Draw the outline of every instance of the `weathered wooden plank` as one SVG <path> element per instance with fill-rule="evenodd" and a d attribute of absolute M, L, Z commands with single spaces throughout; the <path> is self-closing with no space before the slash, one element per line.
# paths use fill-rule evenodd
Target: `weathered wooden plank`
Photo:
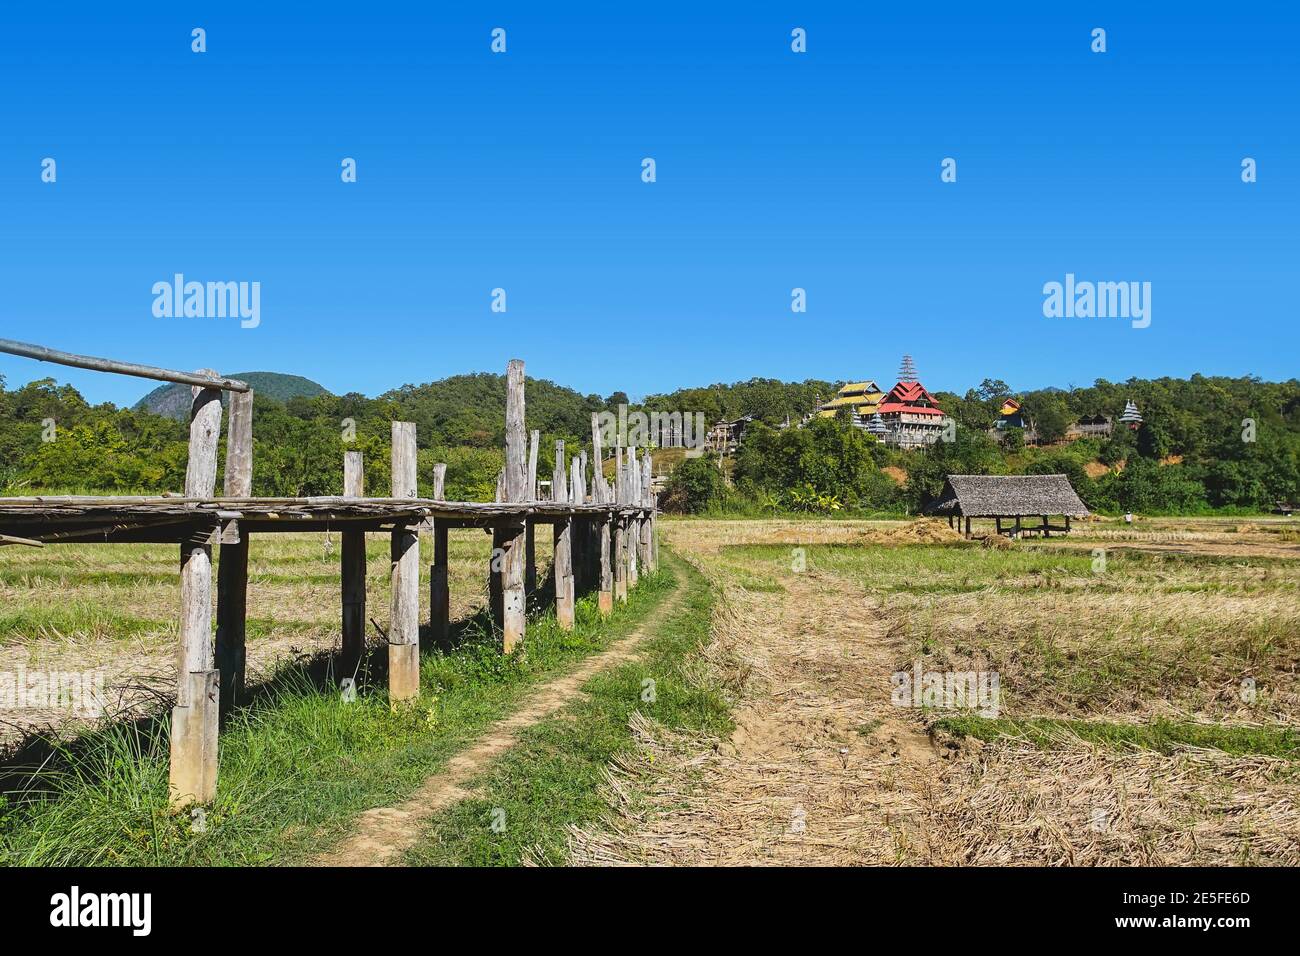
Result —
<path fill-rule="evenodd" d="M 133 363 L 71 353 L 7 339 L 0 339 L 0 351 L 37 360 L 96 371 L 117 373 L 200 387 L 208 387 L 235 392 L 247 392 L 251 390 L 248 384 L 239 380 L 222 377 L 212 370 L 206 369 L 191 373 L 170 370 Z"/>
<path fill-rule="evenodd" d="M 44 542 L 39 540 L 0 534 L 0 545 L 20 545 L 39 548 L 44 547 Z"/>
<path fill-rule="evenodd" d="M 418 523 L 397 528 L 391 534 L 392 571 L 389 636 L 389 697 L 393 702 L 411 699 L 419 695 L 419 582 L 420 568 Z M 414 423 L 393 421 L 392 426 L 392 493 L 394 498 L 415 498 L 418 494 L 416 432 Z"/>

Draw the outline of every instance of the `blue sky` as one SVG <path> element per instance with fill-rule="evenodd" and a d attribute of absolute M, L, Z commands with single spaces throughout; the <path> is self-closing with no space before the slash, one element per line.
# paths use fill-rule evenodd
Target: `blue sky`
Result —
<path fill-rule="evenodd" d="M 6 5 L 0 36 L 1 337 L 171 367 L 285 371 L 365 394 L 526 359 L 529 374 L 596 393 L 645 393 L 754 377 L 877 378 L 890 383 L 906 350 L 931 388 L 963 391 L 989 375 L 1021 388 L 1200 372 L 1292 378 L 1300 351 L 1295 292 L 1300 241 L 1300 15 L 1295 4 L 913 4 L 487 4 L 447 11 L 434 4 L 347 5 L 306 18 L 265 4 L 138 4 L 115 16 L 107 4 Z M 1152 282 L 1152 326 L 1134 330 L 1126 319 L 1045 319 L 1042 286 L 1069 273 L 1086 280 Z M 246 330 L 233 319 L 154 317 L 151 286 L 179 272 L 194 280 L 261 282 L 261 326 Z M 93 401 L 134 402 L 150 383 L 0 357 L 9 386 L 50 374 L 76 385 Z M 791 28 L 807 29 L 808 53 L 790 51 Z M 357 159 L 358 182 L 340 182 L 341 158 Z M 808 312 L 791 313 L 791 288 L 807 289 Z M 191 28 L 207 29 L 207 53 L 191 53 Z M 1240 162 L 1257 159 L 1259 182 L 1241 183 Z M 506 28 L 507 53 L 489 51 L 492 28 Z M 1107 53 L 1090 52 L 1092 28 L 1107 29 Z M 957 159 L 957 183 L 939 181 L 944 157 Z M 57 183 L 41 183 L 42 158 L 57 160 Z M 494 287 L 507 290 L 507 313 L 489 311 Z M 641 182 L 642 158 L 657 160 L 657 183 Z"/>

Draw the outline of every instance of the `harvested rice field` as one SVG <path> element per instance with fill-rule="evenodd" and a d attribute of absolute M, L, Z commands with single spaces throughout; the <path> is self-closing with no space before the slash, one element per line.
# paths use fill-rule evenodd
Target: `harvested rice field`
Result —
<path fill-rule="evenodd" d="M 176 562 L 170 548 L 126 545 L 5 550 L 0 565 L 0 671 L 102 669 L 112 712 L 111 726 L 59 710 L 5 712 L 7 807 L 0 805 L 0 860 L 23 863 L 626 865 L 1298 865 L 1300 854 L 1300 523 L 1282 520 L 1084 521 L 1069 536 L 1008 542 L 977 526 L 970 542 L 940 521 L 663 520 L 664 564 L 604 623 L 589 596 L 579 601 L 577 631 L 556 630 L 541 586 L 525 655 L 505 659 L 473 631 L 482 614 L 490 539 L 480 531 L 452 532 L 450 568 L 457 646 L 426 649 L 418 707 L 392 711 L 367 688 L 350 711 L 314 672 L 338 645 L 338 539 L 319 534 L 268 536 L 252 544 L 248 645 L 255 700 L 223 735 L 223 782 L 202 834 L 166 810 L 166 711 L 175 671 Z M 378 534 L 367 545 L 372 646 L 380 648 L 388 621 L 388 538 Z M 31 785 L 32 733 L 56 740 L 55 773 Z M 540 581 L 549 568 L 548 535 L 538 535 Z"/>
<path fill-rule="evenodd" d="M 735 732 L 723 741 L 673 734 L 647 721 L 636 726 L 641 753 L 621 762 L 612 770 L 612 793 L 645 792 L 643 802 L 618 799 L 615 822 L 574 834 L 574 861 L 676 864 L 1297 864 L 1300 860 L 1300 556 L 1295 523 L 1173 520 L 1138 524 L 1087 523 L 1070 536 L 992 547 L 965 541 L 940 522 L 669 522 L 665 536 L 726 595 L 705 657 L 735 692 Z"/>

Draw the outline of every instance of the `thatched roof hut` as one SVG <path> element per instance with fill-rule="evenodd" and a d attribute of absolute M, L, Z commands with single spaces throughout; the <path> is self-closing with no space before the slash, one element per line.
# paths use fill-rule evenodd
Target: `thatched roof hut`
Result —
<path fill-rule="evenodd" d="M 1014 519 L 1014 526 L 1006 532 L 1017 537 L 1026 530 L 1048 534 L 1052 531 L 1068 531 L 1071 517 L 1086 517 L 1089 513 L 1064 474 L 1049 475 L 1013 475 L 1009 476 L 949 475 L 940 495 L 924 509 L 925 513 L 948 517 L 951 526 L 954 519 L 966 518 L 966 535 L 970 535 L 970 518 L 995 518 L 997 532 L 1003 534 L 1002 519 Z M 1041 516 L 1042 526 L 1022 529 L 1021 519 L 1028 516 Z M 1064 527 L 1049 526 L 1048 516 L 1065 516 Z"/>

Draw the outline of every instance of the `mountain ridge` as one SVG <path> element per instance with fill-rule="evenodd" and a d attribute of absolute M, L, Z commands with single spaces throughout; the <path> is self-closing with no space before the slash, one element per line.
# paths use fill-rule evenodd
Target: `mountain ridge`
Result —
<path fill-rule="evenodd" d="M 247 382 L 256 393 L 283 402 L 296 397 L 313 397 L 332 394 L 325 387 L 314 381 L 301 376 L 284 373 L 263 371 L 232 373 L 229 377 Z M 172 383 L 165 383 L 150 391 L 131 407 L 137 411 L 145 411 L 182 421 L 188 418 L 192 395 L 190 386 Z"/>

